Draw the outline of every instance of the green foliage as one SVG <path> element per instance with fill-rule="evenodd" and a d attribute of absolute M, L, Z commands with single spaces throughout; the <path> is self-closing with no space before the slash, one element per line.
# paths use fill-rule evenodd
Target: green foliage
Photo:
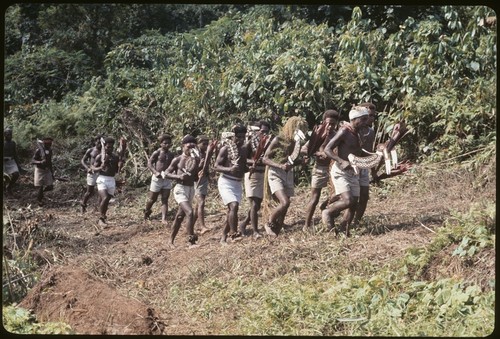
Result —
<path fill-rule="evenodd" d="M 429 281 L 418 275 L 408 275 L 408 268 L 419 262 L 427 266 L 437 252 L 448 249 L 451 243 L 459 243 L 464 236 L 476 240 L 478 245 L 474 256 L 480 256 L 482 250 L 494 247 L 494 213 L 493 204 L 471 208 L 470 212 L 450 218 L 431 244 L 409 250 L 405 258 L 386 263 L 383 267 L 373 268 L 369 261 L 355 270 L 351 270 L 337 260 L 343 260 L 340 254 L 341 243 L 332 244 L 326 241 L 313 249 L 299 241 L 287 244 L 282 253 L 276 247 L 272 261 L 281 265 L 261 266 L 251 262 L 255 257 L 248 258 L 249 262 L 233 262 L 225 259 L 208 267 L 205 262 L 198 267 L 191 263 L 191 274 L 171 286 L 164 304 L 168 310 L 173 305 L 187 311 L 188 316 L 203 321 L 216 322 L 220 334 L 244 335 L 347 336 L 487 336 L 494 330 L 495 308 L 494 283 L 491 290 L 483 290 L 472 282 L 459 279 L 439 278 Z M 198 288 L 185 290 L 186 283 L 193 284 Z M 259 266 L 258 273 L 252 271 L 252 265 Z M 222 314 L 232 314 L 228 317 L 222 316 L 218 318 Z M 485 246 L 479 246 L 481 238 Z"/>
<path fill-rule="evenodd" d="M 439 161 L 485 148 L 491 157 L 496 138 L 496 31 L 483 24 L 484 18 L 494 14 L 487 6 L 442 6 L 423 9 L 388 6 L 364 6 L 352 8 L 349 15 L 335 25 L 304 20 L 334 8 L 303 8 L 299 6 L 250 6 L 248 11 L 233 11 L 231 7 L 177 7 L 173 5 L 136 5 L 129 7 L 113 4 L 102 7 L 64 4 L 29 8 L 41 11 L 38 25 L 45 30 L 54 29 L 52 48 L 27 45 L 25 51 L 6 57 L 6 98 L 13 104 L 6 113 L 8 123 L 26 123 L 25 135 L 39 134 L 48 130 L 68 139 L 76 133 L 82 139 L 97 130 L 116 136 L 123 135 L 130 139 L 130 153 L 141 158 L 155 146 L 156 134 L 174 131 L 175 143 L 188 133 L 216 136 L 236 122 L 264 119 L 270 120 L 276 131 L 289 116 L 298 115 L 306 118 L 310 126 L 319 121 L 323 110 L 334 107 L 346 118 L 352 104 L 367 101 L 375 102 L 389 132 L 392 125 L 403 118 L 411 128 L 411 133 L 400 146 L 408 159 Z M 126 25 L 122 22 L 125 12 L 140 17 L 150 14 L 154 23 L 161 15 L 170 17 L 177 15 L 194 25 L 194 21 L 205 22 L 194 30 L 164 33 L 165 26 L 151 27 L 136 20 Z M 92 73 L 101 75 L 89 78 L 88 57 L 79 52 L 63 52 L 64 41 L 71 41 L 85 50 L 94 45 L 87 41 L 94 35 L 100 37 L 94 42 L 104 65 Z M 9 33 L 16 36 L 20 21 L 27 15 L 28 7 L 13 7 L 9 14 Z M 68 29 L 63 32 L 53 18 L 64 9 L 70 10 Z M 393 17 L 395 12 L 407 14 L 397 28 L 380 18 L 380 12 Z M 29 105 L 37 100 L 52 99 L 58 102 L 45 106 Z M 135 162 L 133 172 L 138 174 L 145 165 Z M 99 27 L 91 29 L 88 20 L 93 18 Z M 103 19 L 106 13 L 111 19 L 107 22 Z M 343 6 L 338 13 L 346 13 Z"/>
<path fill-rule="evenodd" d="M 40 323 L 36 322 L 36 318 L 26 309 L 11 305 L 2 307 L 2 316 L 4 328 L 9 332 L 15 334 L 74 334 L 70 326 L 64 323 L 58 322 L 54 322 Z"/>
<path fill-rule="evenodd" d="M 83 82 L 91 75 L 91 71 L 88 58 L 81 51 L 67 52 L 53 48 L 39 47 L 29 51 L 28 50 L 17 53 L 5 59 L 5 100 L 10 105 L 18 105 L 29 104 L 51 100 L 59 101 L 70 92 L 78 90 L 82 87 Z"/>
<path fill-rule="evenodd" d="M 407 253 L 403 264 L 407 272 L 414 278 L 418 278 L 433 259 L 437 253 L 449 248 L 453 245 L 458 245 L 451 254 L 463 258 L 462 260 L 467 263 L 472 258 L 479 254 L 483 248 L 493 248 L 495 244 L 496 210 L 495 204 L 491 203 L 486 203 L 479 205 L 473 205 L 467 213 L 453 213 L 451 218 L 445 221 L 444 226 L 438 229 L 438 233 L 429 246 L 425 248 L 416 248 L 410 249 Z"/>
<path fill-rule="evenodd" d="M 35 285 L 39 278 L 37 271 L 38 266 L 29 255 L 29 250 L 24 257 L 18 251 L 13 254 L 13 259 L 4 259 L 2 266 L 2 280 L 3 284 L 2 289 L 2 299 L 4 304 L 21 301 L 24 298 L 30 289 Z"/>
<path fill-rule="evenodd" d="M 452 255 L 457 255 L 460 257 L 474 257 L 482 248 L 493 247 L 495 243 L 496 221 L 496 207 L 493 203 L 487 206 L 480 206 L 473 209 L 468 214 L 456 214 L 453 219 L 449 220 L 446 226 L 451 228 L 448 236 L 453 238 L 455 242 L 460 241 L 459 245 L 455 250 Z"/>

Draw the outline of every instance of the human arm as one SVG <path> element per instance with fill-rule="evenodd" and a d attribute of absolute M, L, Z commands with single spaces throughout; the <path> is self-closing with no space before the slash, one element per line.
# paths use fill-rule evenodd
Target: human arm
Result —
<path fill-rule="evenodd" d="M 102 154 L 98 154 L 100 155 L 97 155 L 93 164 L 90 164 L 90 169 L 93 171 L 97 171 L 101 170 L 103 165 L 102 160 Z"/>
<path fill-rule="evenodd" d="M 176 156 L 172 161 L 168 168 L 166 169 L 165 173 L 165 177 L 169 179 L 172 179 L 181 181 L 185 178 L 184 177 L 189 175 L 190 174 L 184 172 L 179 175 L 177 173 L 178 166 L 180 162 L 182 156 Z"/>
<path fill-rule="evenodd" d="M 350 166 L 350 162 L 347 160 L 345 160 L 338 156 L 334 151 L 335 148 L 339 146 L 342 141 L 344 137 L 346 132 L 345 129 L 340 129 L 335 135 L 327 144 L 324 149 L 324 152 L 326 156 L 335 161 L 342 170 L 343 170 Z"/>
<path fill-rule="evenodd" d="M 92 171 L 90 167 L 90 163 L 92 148 L 88 148 L 81 160 L 81 163 L 82 165 L 85 169 L 87 173 L 90 173 Z M 88 166 L 87 164 L 88 161 Z"/>
<path fill-rule="evenodd" d="M 161 176 L 161 173 L 157 171 L 156 167 L 156 163 L 158 160 L 160 152 L 159 150 L 155 150 L 148 159 L 147 166 L 148 168 L 154 176 L 159 177 Z"/>
<path fill-rule="evenodd" d="M 230 146 L 224 145 L 220 150 L 215 161 L 214 168 L 214 170 L 218 172 L 228 174 L 232 174 L 239 170 L 238 169 L 239 165 L 235 164 L 231 166 L 224 166 L 225 163 L 228 163 L 228 147 Z"/>
<path fill-rule="evenodd" d="M 42 157 L 42 154 L 39 148 L 37 148 L 34 153 L 32 158 L 31 163 L 37 165 L 44 165 L 45 163 L 46 162 L 44 157 Z"/>

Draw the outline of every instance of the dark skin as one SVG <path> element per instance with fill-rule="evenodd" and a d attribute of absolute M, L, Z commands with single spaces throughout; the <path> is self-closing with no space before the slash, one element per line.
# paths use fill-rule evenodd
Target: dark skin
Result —
<path fill-rule="evenodd" d="M 289 144 L 283 144 L 283 141 L 279 137 L 275 137 L 271 142 L 263 157 L 263 162 L 265 165 L 281 169 L 285 171 L 290 171 L 294 166 L 287 161 L 284 163 L 278 163 L 273 160 L 278 149 L 283 149 L 285 155 L 290 155 L 294 148 L 294 143 L 293 139 Z M 275 192 L 274 196 L 278 201 L 278 205 L 271 213 L 269 220 L 270 223 L 276 225 L 277 232 L 279 232 L 283 226 L 284 220 L 291 201 L 285 190 L 283 189 Z"/>
<path fill-rule="evenodd" d="M 117 155 L 113 153 L 113 149 L 114 143 L 108 142 L 104 145 L 105 153 L 104 160 L 102 157 L 102 153 L 98 155 L 93 165 L 91 165 L 91 169 L 95 171 L 99 171 L 101 175 L 109 176 L 113 177 L 120 172 L 122 163 Z M 105 220 L 110 200 L 114 196 L 110 194 L 105 190 L 98 190 L 101 201 L 99 208 L 101 219 Z"/>
<path fill-rule="evenodd" d="M 369 186 L 360 186 L 360 195 L 357 207 L 354 216 L 354 224 L 358 225 L 365 212 L 369 198 Z M 375 132 L 372 127 L 375 120 L 376 115 L 376 111 L 373 109 L 369 109 L 368 127 L 370 127 L 368 135 L 362 139 L 364 149 L 372 153 L 375 139 Z M 377 177 L 376 168 L 371 169 L 372 178 L 376 179 Z"/>
<path fill-rule="evenodd" d="M 53 177 L 54 175 L 52 160 L 52 150 L 51 148 L 52 144 L 52 140 L 44 140 L 43 145 L 46 152 L 43 156 L 41 151 L 38 147 L 34 154 L 31 163 L 43 167 L 41 168 L 49 169 Z M 40 185 L 37 197 L 37 201 L 41 204 L 44 197 L 44 192 L 53 190 L 53 184 L 45 187 Z"/>
<path fill-rule="evenodd" d="M 6 187 L 7 193 L 12 195 L 13 189 L 21 173 L 25 173 L 25 171 L 21 168 L 19 159 L 17 153 L 17 147 L 16 143 L 12 139 L 13 134 L 11 130 L 7 130 L 4 133 L 3 157 L 12 157 L 16 163 L 18 167 L 19 171 L 14 173 L 10 174 L 10 179 Z"/>
<path fill-rule="evenodd" d="M 170 165 L 175 156 L 174 153 L 169 151 L 172 144 L 172 139 L 166 138 L 161 141 L 160 148 L 154 151 L 148 159 L 148 167 L 154 176 L 161 178 L 161 172 L 166 170 Z M 161 204 L 162 224 L 167 224 L 168 202 L 170 194 L 170 189 L 162 189 L 158 192 L 149 191 L 145 209 L 145 218 L 147 219 L 151 213 L 152 207 L 161 193 Z"/>
<path fill-rule="evenodd" d="M 327 137 L 324 143 L 320 147 L 318 151 L 313 154 L 316 158 L 316 162 L 318 166 L 328 166 L 331 160 L 324 152 L 325 147 L 329 140 L 334 136 L 335 132 L 335 126 L 338 122 L 334 119 L 329 117 L 322 122 L 327 125 Z M 322 188 L 311 187 L 311 196 L 307 206 L 306 218 L 304 228 L 304 230 L 308 230 L 312 229 L 312 220 L 315 210 L 320 198 Z M 304 144 L 303 150 L 307 152 L 308 141 L 305 146 Z"/>
<path fill-rule="evenodd" d="M 194 182 L 196 178 L 196 173 L 186 173 L 185 170 L 187 161 L 191 156 L 189 151 L 197 145 L 194 143 L 186 143 L 182 145 L 182 154 L 173 159 L 166 171 L 166 177 L 170 179 L 176 180 L 181 184 L 187 186 L 194 186 Z M 177 212 L 175 216 L 170 239 L 170 245 L 174 248 L 174 241 L 176 236 L 185 217 L 187 217 L 187 227 L 186 232 L 188 236 L 194 236 L 194 222 L 195 222 L 193 209 L 190 202 L 186 201 L 180 203 Z M 199 164 L 199 158 L 194 158 L 196 162 L 195 169 Z"/>
<path fill-rule="evenodd" d="M 201 226 L 200 229 L 200 233 L 203 234 L 210 230 L 206 227 L 205 220 L 205 208 L 206 196 L 203 194 L 196 194 L 196 206 L 194 211 L 195 215 L 195 223 L 199 220 Z M 204 163 L 207 152 L 211 152 L 211 150 L 215 147 L 215 143 L 210 143 L 209 140 L 203 140 L 198 144 L 198 148 L 200 152 L 200 162 L 198 176 L 200 178 L 209 176 L 208 167 L 207 167 L 205 172 L 203 172 Z"/>
<path fill-rule="evenodd" d="M 245 138 L 246 132 L 242 133 L 236 133 L 233 139 L 239 150 L 239 158 L 237 163 L 233 164 L 229 156 L 228 145 L 223 146 L 220 150 L 216 159 L 214 166 L 215 171 L 229 175 L 238 178 L 243 178 L 245 172 L 247 168 L 246 161 L 248 154 L 248 145 L 245 144 Z M 228 209 L 227 213 L 226 222 L 221 240 L 222 244 L 226 242 L 229 232 L 235 235 L 238 231 L 238 213 L 239 203 L 235 201 L 227 205 Z"/>
<path fill-rule="evenodd" d="M 99 138 L 95 138 L 95 147 L 88 148 L 81 160 L 81 164 L 85 169 L 87 173 L 93 173 L 93 171 L 90 166 L 95 163 L 95 159 L 101 152 L 101 148 L 102 146 L 100 142 Z M 94 194 L 95 190 L 95 185 L 87 185 L 87 189 L 83 197 L 81 205 L 82 207 L 82 213 L 86 212 L 87 203 L 90 197 Z M 98 205 L 100 205 L 100 194 L 99 196 Z"/>
<path fill-rule="evenodd" d="M 244 220 L 240 223 L 239 228 L 240 232 L 245 235 L 246 227 L 250 222 L 252 227 L 254 237 L 258 237 L 262 236 L 258 229 L 258 213 L 261 207 L 262 199 L 258 197 L 249 197 L 250 208 Z M 247 165 L 250 167 L 254 165 L 253 155 L 252 149 L 248 143 L 248 152 Z M 269 134 L 270 131 L 268 126 L 264 125 L 260 126 L 259 134 L 263 137 Z M 256 165 L 262 164 L 261 159 Z"/>
<path fill-rule="evenodd" d="M 357 135 L 360 130 L 368 125 L 369 116 L 363 116 L 358 118 L 351 120 L 351 126 L 353 127 L 355 135 L 344 128 L 340 129 L 325 147 L 325 154 L 330 158 L 336 161 L 339 166 L 342 170 L 352 169 L 347 156 L 351 153 L 357 156 L 362 156 L 363 152 L 360 146 L 359 140 Z M 349 223 L 357 206 L 358 197 L 353 196 L 351 192 L 347 191 L 340 194 L 341 198 L 331 204 L 322 212 L 326 220 L 328 229 L 333 231 L 333 218 L 339 214 L 342 210 L 348 210 L 344 215 L 340 225 L 341 230 L 348 230 Z M 336 147 L 338 151 L 336 155 L 333 151 Z"/>

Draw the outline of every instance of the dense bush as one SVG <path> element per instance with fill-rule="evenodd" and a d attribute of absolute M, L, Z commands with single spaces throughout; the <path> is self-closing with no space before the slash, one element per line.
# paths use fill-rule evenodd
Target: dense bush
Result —
<path fill-rule="evenodd" d="M 276 130 L 288 116 L 299 115 L 306 117 L 311 127 L 326 109 L 334 107 L 346 118 L 351 105 L 365 101 L 375 102 L 380 113 L 379 128 L 389 131 L 395 122 L 405 119 L 412 132 L 402 144 L 406 156 L 414 160 L 441 160 L 478 150 L 494 143 L 496 139 L 496 31 L 484 23 L 494 13 L 486 6 L 443 6 L 425 10 L 426 16 L 408 16 L 399 27 L 385 26 L 369 6 L 370 17 L 356 7 L 352 11 L 350 20 L 333 24 L 308 22 L 297 15 L 309 16 L 313 12 L 290 8 L 267 6 L 254 6 L 243 12 L 230 12 L 202 28 L 185 32 L 163 34 L 156 30 L 145 31 L 137 38 L 133 37 L 113 46 L 105 58 L 103 75 L 90 78 L 83 76 L 89 72 L 81 54 L 62 54 L 50 49 L 38 49 L 28 54 L 17 54 L 6 59 L 6 75 L 12 81 L 5 85 L 13 104 L 4 121 L 9 124 L 28 123 L 16 134 L 21 138 L 48 132 L 63 140 L 77 135 L 82 138 L 99 131 L 114 135 L 125 135 L 131 140 L 130 152 L 140 159 L 152 148 L 159 133 L 172 131 L 177 141 L 186 133 L 216 135 L 234 123 L 269 118 Z M 64 56 L 56 68 L 43 62 L 49 55 Z M 50 87 L 53 72 L 60 72 L 57 78 L 65 77 L 72 80 L 54 83 L 55 89 Z M 28 105 L 37 97 L 47 100 L 51 98 L 58 103 Z M 48 84 L 40 94 L 28 80 Z M 20 76 L 28 67 L 32 67 L 29 77 Z M 77 83 L 77 89 L 68 86 Z"/>

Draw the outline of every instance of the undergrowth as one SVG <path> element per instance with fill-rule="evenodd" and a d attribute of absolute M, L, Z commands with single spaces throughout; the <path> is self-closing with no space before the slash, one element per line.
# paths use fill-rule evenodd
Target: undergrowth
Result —
<path fill-rule="evenodd" d="M 399 336 L 485 336 L 492 333 L 494 326 L 495 293 L 493 280 L 489 290 L 483 290 L 473 282 L 458 278 L 443 277 L 430 281 L 423 280 L 422 271 L 432 260 L 435 254 L 444 250 L 449 250 L 452 243 L 459 246 L 450 254 L 464 259 L 478 255 L 484 250 L 494 248 L 495 238 L 495 205 L 489 204 L 475 205 L 466 213 L 455 213 L 445 222 L 432 242 L 423 248 L 410 248 L 402 258 L 396 258 L 374 272 L 367 262 L 366 272 L 350 273 L 346 271 L 339 246 L 322 246 L 318 243 L 313 244 L 314 252 L 313 258 L 306 248 L 301 248 L 299 238 L 295 246 L 283 245 L 283 258 L 276 250 L 273 265 L 258 264 L 262 269 L 256 274 L 249 274 L 252 269 L 251 259 L 238 263 L 227 260 L 218 261 L 225 269 L 218 270 L 213 264 L 209 270 L 202 265 L 192 264 L 191 271 L 197 278 L 185 277 L 194 288 L 185 290 L 185 281 L 170 287 L 168 295 L 161 305 L 168 310 L 173 305 L 184 310 L 189 318 L 218 324 L 213 330 L 221 334 L 244 335 Z"/>
<path fill-rule="evenodd" d="M 58 322 L 54 322 L 38 323 L 34 315 L 26 309 L 17 307 L 13 305 L 2 307 L 2 315 L 3 325 L 6 330 L 11 333 L 22 334 L 74 334 L 70 326 L 64 323 Z"/>
<path fill-rule="evenodd" d="M 467 267 L 485 252 L 495 250 L 496 205 L 494 201 L 483 201 L 471 205 L 467 211 L 454 211 L 437 227 L 432 241 L 426 245 L 408 248 L 403 256 L 394 257 L 382 265 L 365 260 L 350 263 L 346 258 L 351 243 L 358 240 L 351 238 L 339 238 L 335 241 L 323 236 L 310 236 L 300 232 L 294 233 L 285 241 L 268 241 L 238 245 L 238 258 L 223 254 L 216 260 L 194 259 L 186 262 L 189 272 L 151 288 L 159 300 L 150 300 L 165 314 L 180 314 L 190 322 L 206 323 L 208 333 L 235 335 L 304 335 L 345 336 L 486 336 L 493 332 L 495 317 L 495 280 L 489 281 L 489 288 L 482 288 L 476 283 L 463 277 L 446 275 L 428 278 L 425 271 L 444 253 Z M 5 305 L 6 300 L 19 301 L 38 278 L 30 244 L 51 240 L 54 236 L 46 225 L 52 216 L 37 217 L 31 210 L 19 211 L 6 210 L 4 205 L 4 266 L 11 270 L 8 277 L 3 269 L 3 324 L 6 329 L 15 333 L 69 333 L 70 328 L 63 324 L 38 324 L 30 313 L 13 305 Z M 403 187 L 408 179 L 402 179 L 398 183 Z M 384 190 L 398 190 L 389 184 Z"/>

